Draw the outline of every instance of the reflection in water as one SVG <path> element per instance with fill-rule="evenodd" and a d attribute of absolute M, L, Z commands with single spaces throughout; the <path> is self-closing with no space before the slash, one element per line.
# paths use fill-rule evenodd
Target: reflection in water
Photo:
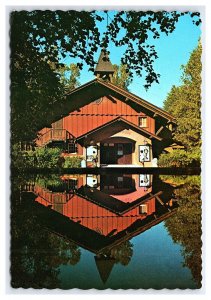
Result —
<path fill-rule="evenodd" d="M 185 178 L 178 184 L 165 177 L 163 181 L 157 176 L 138 174 L 85 175 L 65 175 L 60 177 L 53 174 L 49 179 L 38 175 L 36 179 L 17 182 L 14 181 L 12 199 L 12 219 L 11 264 L 12 286 L 17 287 L 51 288 L 62 287 L 62 283 L 58 279 L 61 265 L 75 265 L 80 261 L 81 253 L 79 246 L 93 253 L 96 266 L 103 284 L 107 283 L 115 264 L 129 266 L 133 255 L 133 243 L 129 240 L 165 220 L 165 225 L 175 242 L 183 245 L 184 264 L 191 269 L 192 274 L 198 286 L 200 286 L 201 277 L 201 266 L 200 253 L 201 249 L 200 232 L 200 213 L 199 185 L 195 185 L 195 198 L 191 199 L 184 191 L 190 189 L 190 197 L 193 193 L 191 181 L 186 184 Z M 191 222 L 195 222 L 197 231 L 193 237 L 194 241 L 190 240 L 187 245 L 188 234 Z M 193 212 L 197 205 L 198 223 Z M 180 224 L 184 217 L 186 212 L 185 224 Z M 195 260 L 195 255 L 198 255 L 198 261 Z"/>
<path fill-rule="evenodd" d="M 190 176 L 184 179 L 177 183 L 178 187 L 174 191 L 176 197 L 179 205 L 177 212 L 173 217 L 166 220 L 165 224 L 174 241 L 183 245 L 183 249 L 184 265 L 190 268 L 192 275 L 196 282 L 198 286 L 201 286 L 202 275 L 201 274 L 201 267 L 202 263 L 201 256 L 201 250 L 202 244 L 201 237 L 202 233 L 201 226 L 201 192 L 199 188 L 200 184 L 200 176 Z"/>

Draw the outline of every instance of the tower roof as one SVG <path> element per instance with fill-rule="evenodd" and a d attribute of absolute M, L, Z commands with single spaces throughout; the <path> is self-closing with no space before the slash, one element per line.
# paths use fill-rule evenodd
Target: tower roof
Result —
<path fill-rule="evenodd" d="M 108 74 L 109 73 L 113 74 L 114 73 L 114 69 L 110 61 L 108 53 L 104 50 L 101 50 L 101 52 L 98 62 L 97 66 L 96 66 L 94 74 L 96 75 L 98 73 L 104 73 Z"/>
<path fill-rule="evenodd" d="M 108 257 L 99 257 L 95 256 L 95 260 L 97 268 L 99 272 L 101 278 L 104 284 L 108 279 L 110 274 L 115 263 L 115 259 Z"/>

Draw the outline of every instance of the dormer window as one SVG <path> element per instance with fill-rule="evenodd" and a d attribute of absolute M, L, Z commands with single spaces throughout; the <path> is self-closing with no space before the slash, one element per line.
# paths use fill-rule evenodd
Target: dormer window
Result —
<path fill-rule="evenodd" d="M 145 128 L 143 127 L 148 127 L 147 121 L 147 117 L 139 117 L 138 121 L 139 125 L 138 123 L 139 127 Z"/>

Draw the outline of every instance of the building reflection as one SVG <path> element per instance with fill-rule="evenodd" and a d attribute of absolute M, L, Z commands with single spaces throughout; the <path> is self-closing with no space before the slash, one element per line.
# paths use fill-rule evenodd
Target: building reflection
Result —
<path fill-rule="evenodd" d="M 83 175 L 63 175 L 59 186 L 50 185 L 47 181 L 41 185 L 37 183 L 29 184 L 22 186 L 22 205 L 25 201 L 29 201 L 29 194 L 30 192 L 32 204 L 42 224 L 50 230 L 88 250 L 95 253 L 95 262 L 101 278 L 105 284 L 110 274 L 114 264 L 119 260 L 126 265 L 130 260 L 132 253 L 130 239 L 166 219 L 176 211 L 177 206 L 177 202 L 173 195 L 173 187 L 163 182 L 156 176 L 145 174 L 124 174 L 90 175 L 85 174 Z"/>

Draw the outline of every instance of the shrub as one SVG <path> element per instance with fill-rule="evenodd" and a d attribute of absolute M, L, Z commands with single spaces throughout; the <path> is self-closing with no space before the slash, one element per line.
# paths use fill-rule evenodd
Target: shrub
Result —
<path fill-rule="evenodd" d="M 12 147 L 11 156 L 12 161 L 11 162 L 12 167 L 19 168 L 17 169 L 42 168 L 54 168 L 58 167 L 62 165 L 60 154 L 61 156 L 61 149 L 57 148 L 36 148 L 35 151 L 29 150 L 31 151 L 21 151 L 18 145 L 17 144 Z"/>
<path fill-rule="evenodd" d="M 200 165 L 200 152 L 198 151 L 192 152 L 188 152 L 184 150 L 175 150 L 170 153 L 164 154 L 164 153 L 159 156 L 158 162 L 158 166 L 161 167 L 185 167 L 189 166 L 194 167 L 199 167 Z"/>
<path fill-rule="evenodd" d="M 37 174 L 36 181 L 36 185 L 40 186 L 44 188 L 48 187 L 49 186 L 54 187 L 58 187 L 62 185 L 63 183 L 59 176 L 60 175 L 54 174 L 50 174 L 47 176 L 39 174 L 38 176 Z"/>
<path fill-rule="evenodd" d="M 11 166 L 19 169 L 30 168 L 34 167 L 35 161 L 34 151 L 21 151 L 19 146 L 20 145 L 16 144 L 11 147 Z"/>
<path fill-rule="evenodd" d="M 81 167 L 81 162 L 83 158 L 84 157 L 62 157 L 61 155 L 62 149 L 58 148 L 36 148 L 35 151 L 29 150 L 31 151 L 21 151 L 19 146 L 18 145 L 14 145 L 11 152 L 12 166 L 13 167 L 20 169 L 24 169 L 37 168 L 41 169 L 48 168 L 77 168 Z"/>
<path fill-rule="evenodd" d="M 65 161 L 63 167 L 66 168 L 77 168 L 81 167 L 81 162 L 83 158 L 84 157 L 65 157 Z"/>
<path fill-rule="evenodd" d="M 54 168 L 58 167 L 58 163 L 60 158 L 61 153 L 61 149 L 57 148 L 36 148 L 35 153 L 34 152 L 36 159 L 36 167 L 39 168 Z"/>

